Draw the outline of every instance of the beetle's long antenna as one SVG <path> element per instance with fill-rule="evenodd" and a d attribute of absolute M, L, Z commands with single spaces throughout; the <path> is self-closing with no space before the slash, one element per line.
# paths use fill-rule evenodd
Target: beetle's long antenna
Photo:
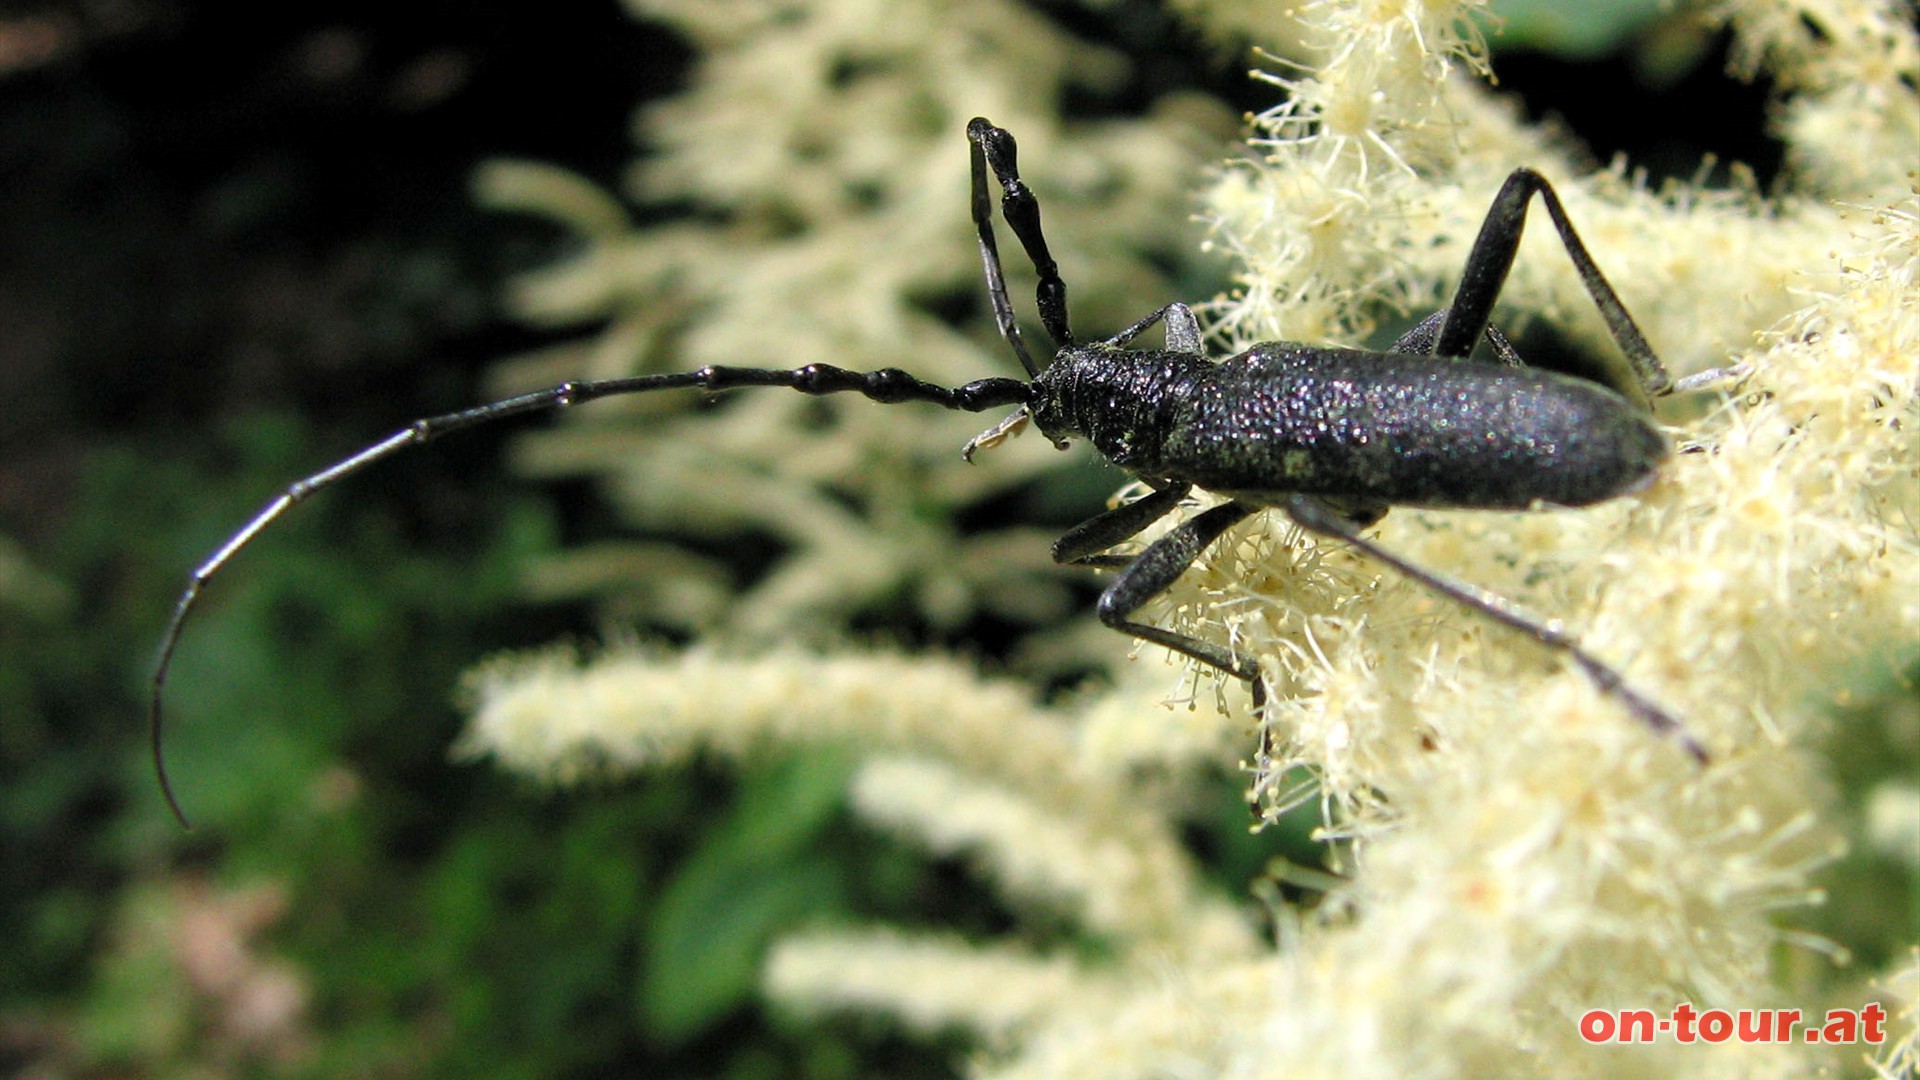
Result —
<path fill-rule="evenodd" d="M 185 826 L 189 824 L 170 782 L 163 754 L 163 704 L 166 679 L 185 626 L 207 582 L 260 533 L 294 505 L 341 480 L 401 452 L 453 432 L 533 413 L 550 411 L 601 398 L 665 390 L 695 388 L 713 391 L 752 386 L 786 387 L 812 396 L 851 392 L 881 403 L 924 402 L 962 411 L 976 412 L 1029 401 L 1030 384 L 1020 379 L 986 378 L 953 389 L 925 382 L 895 367 L 860 373 L 823 363 L 787 370 L 710 366 L 690 372 L 571 382 L 465 410 L 416 420 L 385 438 L 287 487 L 214 551 L 194 573 L 178 601 L 161 643 L 151 685 L 149 720 L 153 759 L 161 791 L 175 817 Z"/>
<path fill-rule="evenodd" d="M 182 828 L 192 828 L 172 787 L 164 756 L 162 703 L 165 680 L 186 619 L 193 607 L 203 581 L 212 571 L 203 566 L 177 602 L 164 635 L 153 677 L 149 713 L 150 744 L 155 773 L 164 799 L 169 809 Z M 233 545 L 231 540 L 222 553 Z"/>
<path fill-rule="evenodd" d="M 1011 304 L 992 226 L 992 206 L 987 187 L 987 171 L 982 144 L 982 136 L 975 131 L 987 122 L 976 118 L 969 127 L 972 195 L 971 205 L 987 281 L 989 299 L 999 332 L 1010 345 L 1029 377 L 1038 377 L 1039 371 L 1024 341 Z"/>
<path fill-rule="evenodd" d="M 967 127 L 971 148 L 974 219 L 979 233 L 996 320 L 1031 375 L 1038 374 L 1021 341 L 1011 313 L 991 227 L 991 207 L 985 174 L 989 166 L 1003 189 L 1002 212 L 1034 264 L 1039 280 L 1035 297 L 1042 324 L 1058 349 L 1075 344 L 1068 324 L 1066 288 L 1044 238 L 1037 199 L 1018 174 L 1017 145 L 1012 135 L 983 118 L 974 118 Z"/>

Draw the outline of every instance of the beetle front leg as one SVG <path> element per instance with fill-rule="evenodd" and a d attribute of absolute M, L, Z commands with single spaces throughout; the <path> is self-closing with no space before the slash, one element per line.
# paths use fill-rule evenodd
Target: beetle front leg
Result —
<path fill-rule="evenodd" d="M 1052 557 L 1056 563 L 1089 566 L 1111 569 L 1125 567 L 1135 560 L 1129 556 L 1112 556 L 1100 554 L 1126 541 L 1176 508 L 1192 489 L 1190 484 L 1164 484 L 1148 479 L 1154 490 L 1145 497 L 1106 511 L 1072 528 L 1052 546 Z"/>
<path fill-rule="evenodd" d="M 1131 558 L 1102 553 L 1171 511 L 1188 492 L 1191 485 L 1177 484 L 1158 489 L 1141 500 L 1102 514 L 1069 531 L 1053 548 L 1056 561 L 1120 570 L 1117 577 L 1105 588 L 1095 608 L 1103 625 L 1199 661 L 1240 679 L 1249 685 L 1253 711 L 1261 733 L 1250 802 L 1255 814 L 1270 771 L 1270 741 L 1265 722 L 1266 691 L 1258 664 L 1250 658 L 1240 658 L 1218 645 L 1129 618 L 1135 611 L 1164 592 L 1187 571 L 1200 554 L 1224 532 L 1253 513 L 1255 508 L 1233 501 L 1209 509 L 1184 522 Z"/>
<path fill-rule="evenodd" d="M 1228 529 L 1252 514 L 1253 508 L 1232 502 L 1213 507 L 1187 520 L 1128 561 L 1100 597 L 1095 610 L 1103 624 L 1216 667 L 1250 683 L 1257 708 L 1265 702 L 1258 667 L 1251 659 L 1238 659 L 1222 647 L 1155 626 L 1132 621 L 1128 616 L 1162 593 L 1186 572 L 1202 551 Z M 1143 503 L 1177 489 L 1171 488 L 1144 499 Z M 1074 561 L 1084 564 L 1097 557 L 1090 555 Z"/>

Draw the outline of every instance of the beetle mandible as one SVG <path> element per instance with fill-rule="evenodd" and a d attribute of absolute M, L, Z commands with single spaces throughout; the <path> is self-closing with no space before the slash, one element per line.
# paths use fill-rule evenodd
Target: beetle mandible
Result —
<path fill-rule="evenodd" d="M 1708 752 L 1679 722 L 1555 624 L 1535 619 L 1493 593 L 1456 582 L 1409 562 L 1361 533 L 1394 506 L 1502 510 L 1585 505 L 1631 493 L 1649 484 L 1671 450 L 1644 401 L 1723 377 L 1714 371 L 1674 383 L 1581 242 L 1551 185 L 1531 169 L 1517 169 L 1502 185 L 1471 249 L 1452 303 L 1427 317 L 1383 352 L 1279 342 L 1259 344 L 1217 363 L 1206 356 L 1197 319 L 1187 304 L 1171 303 L 1106 339 L 1081 343 L 1068 328 L 1066 288 L 1042 233 L 1038 201 L 1019 174 L 1014 137 L 981 117 L 970 121 L 971 207 L 995 321 L 1028 378 L 990 377 L 951 388 L 928 383 L 894 367 L 861 373 L 819 363 L 791 370 L 711 366 L 688 372 L 571 382 L 460 411 L 421 419 L 284 489 L 195 569 L 164 631 L 150 688 L 150 745 L 162 794 L 176 817 L 187 823 L 166 772 L 161 738 L 165 682 L 185 625 L 208 581 L 290 506 L 403 450 L 463 429 L 607 397 L 683 388 L 787 387 L 811 395 L 851 392 L 885 404 L 915 401 L 975 412 L 1013 405 L 1016 411 L 965 445 L 966 459 L 1030 423 L 1059 447 L 1079 437 L 1151 487 L 1150 494 L 1074 526 L 1051 550 L 1056 562 L 1116 570 L 1095 608 L 1102 623 L 1245 680 L 1263 733 L 1253 795 L 1266 783 L 1265 688 L 1257 661 L 1219 645 L 1135 620 L 1132 614 L 1171 586 L 1221 534 L 1260 509 L 1279 509 L 1304 531 L 1345 542 L 1426 587 L 1559 651 L 1643 724 L 1704 763 Z M 1632 369 L 1634 380 L 1604 384 L 1527 366 L 1489 319 L 1518 249 L 1528 205 L 1539 196 L 1580 278 Z M 1002 188 L 1001 213 L 1035 266 L 1039 320 L 1057 350 L 1044 370 L 1035 363 L 1016 322 L 996 244 L 990 180 Z M 1196 486 L 1226 497 L 1130 556 L 1112 551 L 1176 509 Z M 1164 348 L 1131 348 L 1133 340 L 1162 324 Z M 1484 337 L 1495 360 L 1468 359 Z"/>

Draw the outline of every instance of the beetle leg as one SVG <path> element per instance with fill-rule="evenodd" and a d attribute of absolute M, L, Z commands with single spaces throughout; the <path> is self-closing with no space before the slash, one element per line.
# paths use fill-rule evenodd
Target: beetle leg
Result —
<path fill-rule="evenodd" d="M 1673 380 L 1582 243 L 1551 184 L 1538 173 L 1522 167 L 1510 175 L 1497 194 L 1471 250 L 1449 311 L 1434 339 L 1433 355 L 1458 357 L 1467 355 L 1486 327 L 1517 252 L 1529 203 L 1538 194 L 1583 284 L 1632 369 L 1634 380 L 1614 379 L 1607 384 L 1633 401 L 1670 394 Z"/>
<path fill-rule="evenodd" d="M 1112 568 L 1130 563 L 1133 557 L 1098 555 L 1132 537 L 1176 508 L 1191 490 L 1190 484 L 1169 484 L 1147 480 L 1154 490 L 1145 497 L 1106 511 L 1072 528 L 1053 545 L 1052 556 L 1056 563 Z"/>
<path fill-rule="evenodd" d="M 1614 698 L 1654 733 L 1672 739 L 1703 765 L 1709 761 L 1709 753 L 1674 716 L 1633 689 L 1618 671 L 1591 654 L 1555 621 L 1541 621 L 1492 591 L 1457 582 L 1411 562 L 1365 537 L 1357 526 L 1314 497 L 1293 494 L 1282 504 L 1289 516 L 1299 527 L 1315 534 L 1341 540 L 1428 588 L 1570 657 L 1600 692 Z"/>
<path fill-rule="evenodd" d="M 1188 304 L 1174 302 L 1154 312 L 1107 339 L 1105 344 L 1118 348 L 1124 346 L 1164 318 L 1166 346 L 1169 351 L 1198 355 L 1202 353 L 1202 337 L 1197 320 Z"/>
<path fill-rule="evenodd" d="M 1433 355 L 1438 336 L 1452 308 L 1442 308 L 1427 317 L 1396 340 L 1386 351 L 1392 353 L 1412 355 Z M 1527 366 L 1506 336 L 1489 321 L 1483 333 L 1497 361 L 1506 366 L 1513 367 Z"/>
<path fill-rule="evenodd" d="M 1253 711 L 1261 732 L 1251 803 L 1255 813 L 1270 770 L 1270 743 L 1265 721 L 1266 690 L 1257 662 L 1200 639 L 1132 620 L 1129 616 L 1171 586 L 1218 537 L 1257 509 L 1238 502 L 1223 503 L 1188 519 L 1136 555 L 1128 557 L 1102 553 L 1171 511 L 1187 495 L 1190 485 L 1172 484 L 1134 502 L 1099 515 L 1070 531 L 1053 547 L 1056 561 L 1119 570 L 1102 594 L 1095 609 L 1103 625 L 1207 664 L 1248 683 Z"/>
<path fill-rule="evenodd" d="M 1216 506 L 1187 520 L 1134 556 L 1103 592 L 1095 608 L 1103 624 L 1206 663 L 1251 683 L 1257 701 L 1263 701 L 1259 668 L 1251 659 L 1238 659 L 1222 647 L 1158 627 L 1133 621 L 1127 617 L 1180 579 L 1204 549 L 1229 528 L 1247 517 L 1256 509 L 1234 501 Z M 1144 503 L 1177 489 L 1169 489 L 1139 501 Z"/>

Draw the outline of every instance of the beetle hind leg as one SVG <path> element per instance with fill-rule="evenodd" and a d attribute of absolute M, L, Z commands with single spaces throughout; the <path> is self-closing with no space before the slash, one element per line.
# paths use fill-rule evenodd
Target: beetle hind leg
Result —
<path fill-rule="evenodd" d="M 1360 526 L 1344 518 L 1332 506 L 1310 496 L 1293 495 L 1283 505 L 1291 520 L 1310 533 L 1343 541 L 1373 559 L 1410 578 L 1431 591 L 1452 600 L 1569 657 L 1601 694 L 1613 698 L 1653 733 L 1672 740 L 1703 766 L 1710 761 L 1709 753 L 1675 716 L 1633 688 L 1619 671 L 1593 655 L 1555 621 L 1541 621 L 1494 592 L 1461 583 L 1413 563 L 1363 535 Z"/>

